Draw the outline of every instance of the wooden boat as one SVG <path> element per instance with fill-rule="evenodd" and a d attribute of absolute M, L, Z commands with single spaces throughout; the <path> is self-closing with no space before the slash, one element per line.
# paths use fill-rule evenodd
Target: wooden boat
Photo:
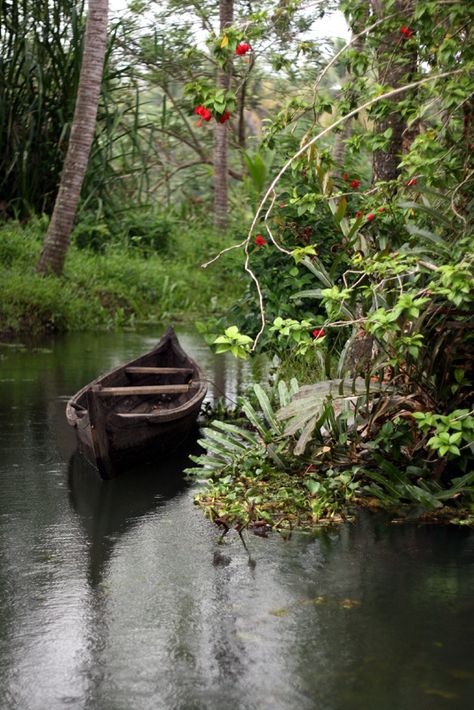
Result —
<path fill-rule="evenodd" d="M 147 353 L 102 375 L 76 393 L 67 403 L 66 416 L 69 424 L 75 428 L 80 450 L 97 468 L 103 479 L 113 478 L 123 469 L 151 454 L 160 455 L 173 451 L 182 443 L 194 425 L 207 389 L 206 375 L 181 347 L 173 330 L 170 326 L 155 348 Z"/>

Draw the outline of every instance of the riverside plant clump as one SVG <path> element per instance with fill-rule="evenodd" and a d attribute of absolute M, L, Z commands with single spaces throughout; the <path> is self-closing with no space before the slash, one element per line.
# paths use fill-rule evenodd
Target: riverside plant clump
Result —
<path fill-rule="evenodd" d="M 358 505 L 388 509 L 394 519 L 410 518 L 474 525 L 474 415 L 472 392 L 473 214 L 471 157 L 474 127 L 473 47 L 469 29 L 472 11 L 458 7 L 449 17 L 459 31 L 446 34 L 441 21 L 445 9 L 431 3 L 420 3 L 410 15 L 361 24 L 361 5 L 346 2 L 347 16 L 368 37 L 358 52 L 347 44 L 346 65 L 351 78 L 338 96 L 324 96 L 314 87 L 313 100 L 292 101 L 290 110 L 280 112 L 268 129 L 261 148 L 283 151 L 282 167 L 264 193 L 246 237 L 239 245 L 246 253 L 245 269 L 251 281 L 241 309 L 232 311 L 233 322 L 214 338 L 217 350 L 245 358 L 257 350 L 302 363 L 300 384 L 286 385 L 280 380 L 276 393 L 257 387 L 242 406 L 244 419 L 240 427 L 216 420 L 204 431 L 203 452 L 192 475 L 209 481 L 196 497 L 211 518 L 224 526 L 306 527 L 351 516 Z M 323 124 L 306 119 L 308 110 L 317 105 L 333 115 Z M 299 120 L 305 130 L 294 153 L 285 152 Z M 350 120 L 357 121 L 344 135 L 344 151 L 330 135 Z M 282 299 L 282 285 L 289 287 L 294 279 L 293 292 Z M 388 84 L 392 67 L 399 69 L 393 85 Z M 370 123 L 356 120 L 366 111 Z"/>

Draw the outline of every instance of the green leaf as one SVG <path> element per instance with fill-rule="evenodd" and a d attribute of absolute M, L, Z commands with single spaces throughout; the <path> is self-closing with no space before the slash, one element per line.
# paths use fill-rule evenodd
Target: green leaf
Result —
<path fill-rule="evenodd" d="M 280 426 L 278 421 L 273 411 L 268 397 L 266 393 L 263 388 L 259 384 L 255 384 L 253 388 L 268 424 L 274 429 L 279 432 Z"/>
<path fill-rule="evenodd" d="M 345 196 L 342 196 L 339 201 L 337 208 L 334 214 L 334 220 L 335 220 L 337 224 L 339 224 L 343 218 L 346 212 L 347 208 L 347 200 Z"/>
<path fill-rule="evenodd" d="M 252 432 L 247 429 L 225 422 L 216 420 L 212 422 L 212 426 L 222 430 L 222 431 L 239 436 L 246 440 L 252 444 L 258 444 L 259 440 L 257 436 Z"/>

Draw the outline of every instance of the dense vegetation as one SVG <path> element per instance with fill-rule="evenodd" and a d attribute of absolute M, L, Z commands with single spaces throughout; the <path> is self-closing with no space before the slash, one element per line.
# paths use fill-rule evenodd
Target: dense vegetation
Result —
<path fill-rule="evenodd" d="M 32 220 L 26 226 L 12 221 L 0 228 L 0 291 L 3 297 L 0 312 L 0 332 L 7 336 L 22 333 L 37 335 L 42 333 L 129 327 L 147 323 L 191 322 L 197 317 L 219 314 L 225 305 L 231 303 L 237 292 L 233 277 L 239 268 L 239 258 L 212 269 L 212 281 L 200 267 L 201 256 L 214 254 L 216 236 L 212 229 L 202 230 L 197 241 L 195 231 L 179 224 L 173 224 L 147 213 L 144 219 L 137 214 L 128 216 L 128 223 L 124 222 L 120 236 L 109 237 L 105 223 L 94 221 L 93 225 L 85 222 L 76 227 L 63 278 L 39 275 L 35 270 L 47 224 L 47 218 Z M 96 244 L 96 249 L 82 248 L 84 241 Z M 218 300 L 215 294 L 216 286 L 221 294 Z"/>
<path fill-rule="evenodd" d="M 302 3 L 259 2 L 251 13 L 245 3 L 224 1 L 193 6 L 170 0 L 144 16 L 142 3 L 132 3 L 130 17 L 112 23 L 94 143 L 70 248 L 62 277 L 35 272 L 68 137 L 82 44 L 83 7 L 69 0 L 56 0 L 57 16 L 51 24 L 44 0 L 31 0 L 1 25 L 0 48 L 4 74 L 0 85 L 3 226 L 0 235 L 2 305 L 0 327 L 4 331 L 90 328 L 131 325 L 141 320 L 200 316 L 200 328 L 215 350 L 244 358 L 259 350 L 273 359 L 272 382 L 257 384 L 235 410 L 213 421 L 203 434 L 204 452 L 192 474 L 210 479 L 198 498 L 212 519 L 226 526 L 305 526 L 350 515 L 355 504 L 401 509 L 466 523 L 474 521 L 472 382 L 472 250 L 474 109 L 472 9 L 468 4 L 399 0 L 345 0 L 339 4 L 353 33 L 348 44 L 311 40 L 312 20 Z M 243 270 L 249 279 L 235 298 Z M 45 47 L 53 70 L 45 72 Z M 317 4 L 322 16 L 330 5 Z"/>

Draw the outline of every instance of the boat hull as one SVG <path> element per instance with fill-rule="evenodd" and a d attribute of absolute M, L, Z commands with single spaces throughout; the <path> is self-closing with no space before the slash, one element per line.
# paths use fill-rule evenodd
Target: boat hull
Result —
<path fill-rule="evenodd" d="M 171 327 L 154 350 L 101 376 L 82 389 L 68 402 L 66 413 L 69 424 L 75 428 L 79 450 L 98 470 L 102 478 L 106 479 L 114 477 L 136 463 L 153 457 L 158 460 L 182 447 L 195 425 L 207 388 L 207 382 L 204 374 L 194 361 L 183 351 Z M 165 389 L 170 387 L 180 391 L 179 395 L 164 394 L 155 396 L 147 394 L 141 397 L 136 394 L 139 390 Z M 163 389 L 162 380 L 169 382 L 178 379 L 186 380 L 189 384 L 167 385 Z M 129 388 L 133 395 L 123 395 L 123 391 L 130 381 L 130 375 L 133 371 L 135 380 Z M 157 370 L 173 371 L 172 375 L 156 375 Z M 135 375 L 137 370 L 145 372 L 137 382 Z M 158 377 L 161 384 L 157 387 L 153 384 Z"/>
<path fill-rule="evenodd" d="M 111 443 L 110 450 L 110 464 L 117 475 L 136 463 L 153 457 L 160 458 L 172 454 L 185 444 L 191 432 L 195 429 L 196 421 L 200 409 L 200 405 L 178 420 L 161 424 L 156 424 L 145 422 L 137 425 L 114 429 L 109 428 L 107 434 Z M 97 457 L 92 438 L 91 426 L 76 428 L 76 433 L 79 451 L 98 469 Z M 102 476 L 106 479 L 114 476 Z"/>

